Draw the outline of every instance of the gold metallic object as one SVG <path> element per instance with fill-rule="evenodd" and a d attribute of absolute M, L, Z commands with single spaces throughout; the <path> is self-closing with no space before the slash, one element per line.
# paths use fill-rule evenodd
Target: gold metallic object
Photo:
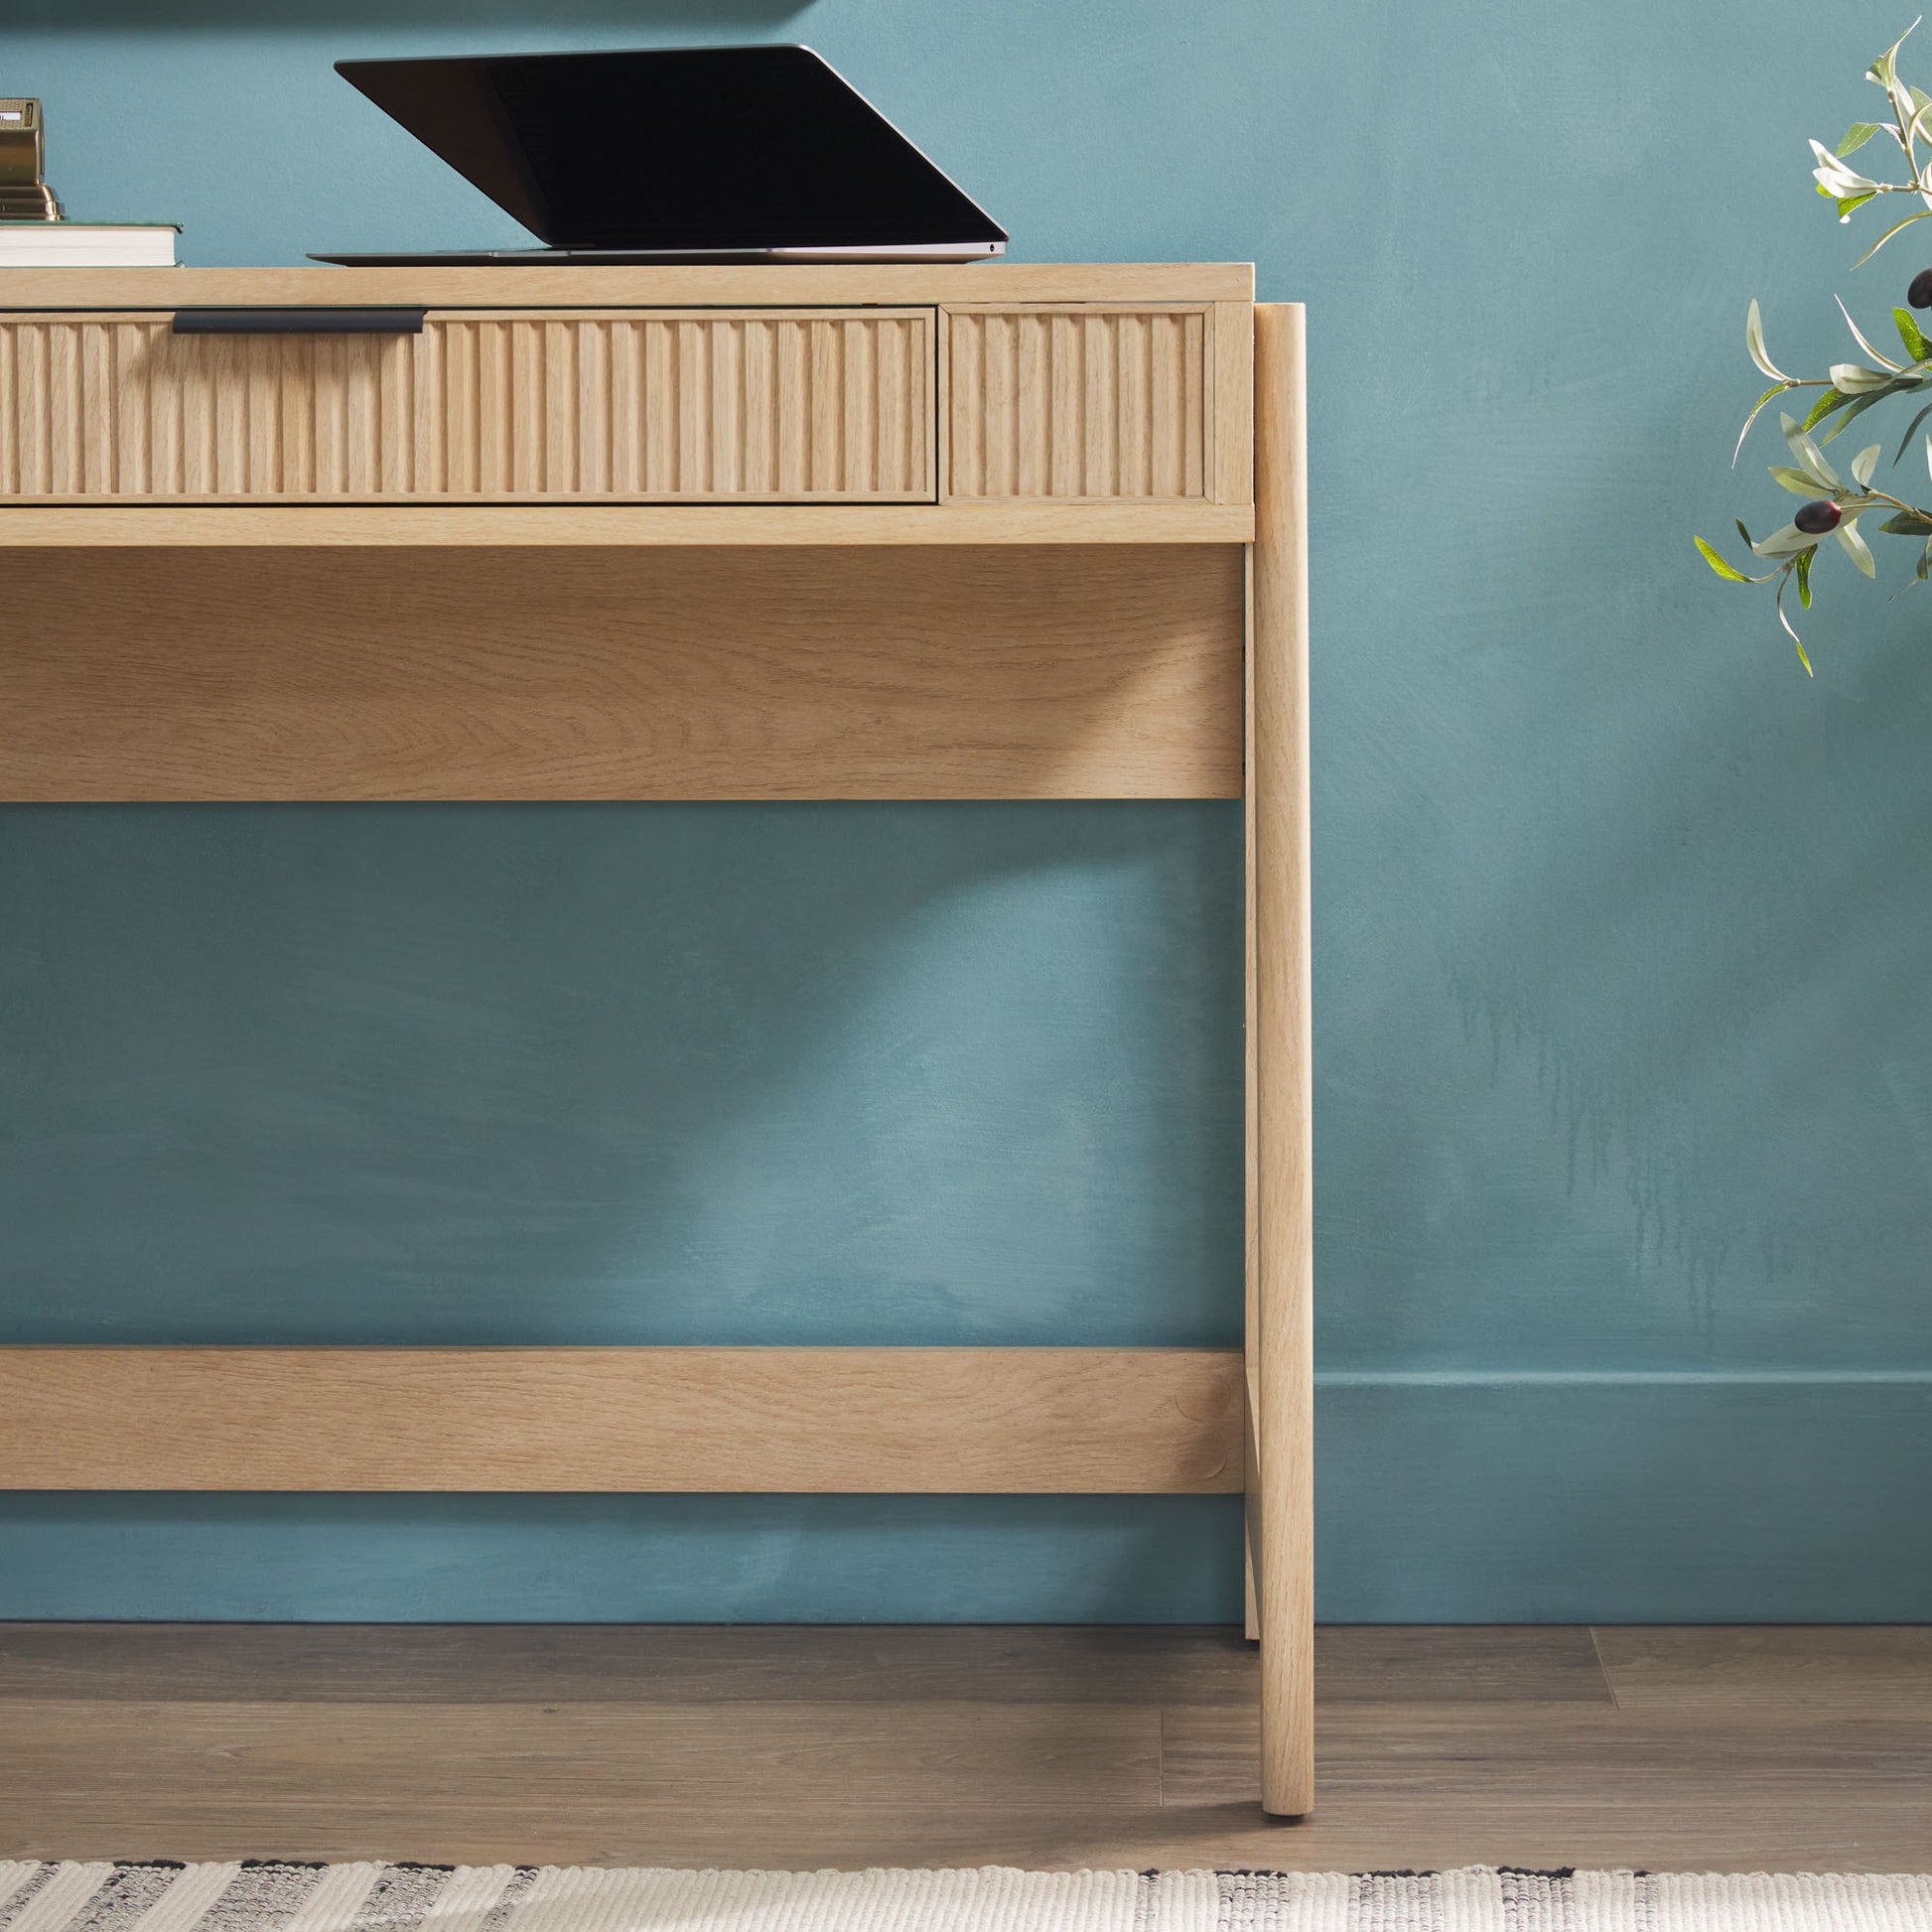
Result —
<path fill-rule="evenodd" d="M 0 98 L 0 221 L 57 221 L 63 218 L 62 206 L 45 183 L 44 123 L 38 98 Z"/>

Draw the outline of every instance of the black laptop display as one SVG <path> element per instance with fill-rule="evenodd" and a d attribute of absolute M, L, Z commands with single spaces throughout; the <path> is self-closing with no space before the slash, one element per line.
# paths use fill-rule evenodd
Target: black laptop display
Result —
<path fill-rule="evenodd" d="M 354 264 L 576 259 L 662 261 L 769 260 L 971 260 L 1004 253 L 1005 232 L 814 52 L 797 45 L 342 63 L 337 71 L 542 240 L 545 248 L 379 255 L 321 254 L 315 259 Z"/>

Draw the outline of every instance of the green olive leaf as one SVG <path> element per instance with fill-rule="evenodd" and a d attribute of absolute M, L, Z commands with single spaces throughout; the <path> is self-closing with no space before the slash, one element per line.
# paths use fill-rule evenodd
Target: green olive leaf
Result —
<path fill-rule="evenodd" d="M 1897 83 L 1896 59 L 1900 47 L 1919 23 L 1915 21 L 1891 47 L 1873 63 L 1867 70 L 1867 76 L 1890 92 Z"/>
<path fill-rule="evenodd" d="M 1762 559 L 1781 561 L 1796 555 L 1799 551 L 1816 547 L 1820 540 L 1818 536 L 1799 531 L 1794 524 L 1787 524 L 1752 546 L 1754 553 Z"/>
<path fill-rule="evenodd" d="M 1792 626 L 1783 610 L 1782 599 L 1785 586 L 1785 573 L 1781 573 L 1775 597 L 1775 610 L 1779 621 L 1793 641 L 1808 676 L 1813 674 L 1811 665 L 1798 634 Z"/>
<path fill-rule="evenodd" d="M 1746 332 L 1747 351 L 1754 363 L 1762 373 L 1780 381 L 1788 380 L 1769 358 L 1763 333 L 1759 303 L 1752 298 L 1747 311 Z"/>
<path fill-rule="evenodd" d="M 1828 442 L 1835 439 L 1860 415 L 1869 408 L 1901 390 L 1920 386 L 1915 379 L 1910 381 L 1895 380 L 1882 387 L 1852 399 L 1841 415 L 1824 433 L 1819 441 Z"/>
<path fill-rule="evenodd" d="M 1694 536 L 1694 543 L 1714 572 L 1725 580 L 1747 584 L 1755 581 L 1737 570 L 1722 557 L 1709 542 L 1700 536 Z"/>
<path fill-rule="evenodd" d="M 1834 199 L 1866 194 L 1875 191 L 1877 184 L 1851 168 L 1837 155 L 1814 139 L 1809 143 L 1818 166 L 1813 171 L 1815 181 Z"/>
<path fill-rule="evenodd" d="M 1851 399 L 1835 387 L 1827 387 L 1813 404 L 1804 421 L 1803 427 L 1807 430 L 1814 428 L 1830 413 Z"/>
<path fill-rule="evenodd" d="M 1784 435 L 1796 466 L 1821 481 L 1826 489 L 1840 486 L 1840 480 L 1809 435 L 1788 415 L 1783 415 L 1780 420 Z"/>
<path fill-rule="evenodd" d="M 1835 295 L 1834 299 L 1851 334 L 1859 345 L 1871 359 L 1887 371 L 1896 372 L 1901 366 L 1880 350 L 1865 337 L 1842 299 Z"/>
<path fill-rule="evenodd" d="M 1932 404 L 1928 404 L 1919 411 L 1901 438 L 1898 448 L 1892 459 L 1893 468 L 1902 459 L 1903 451 L 1919 427 L 1932 413 Z"/>

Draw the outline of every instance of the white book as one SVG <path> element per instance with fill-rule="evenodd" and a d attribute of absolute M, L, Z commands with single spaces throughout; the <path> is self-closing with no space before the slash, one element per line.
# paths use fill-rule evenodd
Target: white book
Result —
<path fill-rule="evenodd" d="M 177 224 L 111 224 L 65 221 L 0 221 L 0 267 L 147 267 L 176 265 Z"/>

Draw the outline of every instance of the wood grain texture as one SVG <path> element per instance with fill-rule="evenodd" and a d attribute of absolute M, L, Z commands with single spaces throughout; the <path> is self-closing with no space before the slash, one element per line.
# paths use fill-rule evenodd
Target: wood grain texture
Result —
<path fill-rule="evenodd" d="M 1260 1494 L 1257 1607 L 1262 1656 L 1261 1790 L 1264 1809 L 1290 1817 L 1308 1812 L 1313 1803 L 1312 1661 L 1312 1272 L 1308 598 L 1304 310 L 1295 305 L 1262 305 L 1256 309 L 1256 542 L 1253 559 L 1252 711 L 1254 1084 L 1255 1317 L 1248 1348 L 1254 1365 Z"/>
<path fill-rule="evenodd" d="M 168 315 L 95 313 L 0 315 L 0 502 L 643 502 L 930 501 L 934 495 L 935 349 L 931 309 L 859 311 L 454 311 L 430 315 L 420 335 L 172 335 Z"/>
<path fill-rule="evenodd" d="M 1243 505 L 1121 500 L 1047 503 L 988 501 L 892 505 L 835 502 L 632 505 L 586 502 L 461 504 L 126 506 L 107 503 L 48 507 L 0 503 L 0 550 L 122 547 L 304 549 L 681 547 L 685 548 L 833 548 L 902 546 L 1246 544 L 1254 534 L 1253 509 Z"/>
<path fill-rule="evenodd" d="M 1257 1006 L 1255 827 L 1254 657 L 1254 559 L 1251 545 L 1245 559 L 1244 740 L 1243 850 L 1243 946 L 1244 986 L 1243 1085 L 1244 1136 L 1243 1323 L 1247 1402 L 1247 1454 L 1244 1547 L 1244 1632 L 1257 1643 L 1261 1635 L 1256 1555 L 1262 1532 L 1259 1446 L 1256 1434 L 1258 1413 L 1259 1285 L 1260 1281 L 1258 1179 L 1259 1067 Z"/>
<path fill-rule="evenodd" d="M 1163 303 L 1248 302 L 1254 295 L 1252 264 L 1132 264 L 810 265 L 786 265 L 414 267 L 384 268 L 299 267 L 116 269 L 8 269 L 1 289 L 7 310 L 172 310 L 179 307 L 320 306 L 343 305 L 527 309 L 567 308 L 760 307 L 1120 302 Z"/>
<path fill-rule="evenodd" d="M 1217 503 L 1242 504 L 1253 502 L 1255 478 L 1254 417 L 1255 400 L 1254 304 L 1222 301 L 1212 307 L 1209 345 L 1210 452 L 1211 464 L 1208 493 Z"/>
<path fill-rule="evenodd" d="M 1321 1754 L 1324 1788 L 1396 1798 L 1424 1789 L 1447 1789 L 1512 1806 L 1560 1795 L 1567 1806 L 1613 1806 L 1675 1790 L 1684 1799 L 1722 1780 L 1743 1788 L 1800 1795 L 1812 1778 L 1857 1776 L 1870 1795 L 1906 1798 L 1932 1772 L 1932 1739 L 1920 1718 L 1821 1724 L 1812 1732 L 1807 1771 L 1798 1771 L 1783 1725 L 1705 1713 L 1623 1712 L 1604 1704 L 1541 1709 L 1525 1703 L 1476 1709 L 1357 1707 L 1323 1712 Z M 1258 1727 L 1252 1709 L 1229 1707 L 1168 1711 L 1163 1765 L 1165 1802 L 1177 1805 L 1254 1802 Z"/>
<path fill-rule="evenodd" d="M 521 1798 L 470 1792 L 460 1762 L 425 1751 L 422 1780 L 404 1799 L 360 1799 L 324 1784 L 309 1798 L 231 1794 L 217 1804 L 197 1795 L 194 1780 L 138 1794 L 64 1783 L 0 1785 L 14 1855 L 27 1858 L 251 1858 L 795 1868 L 1003 1864 L 1033 1869 L 1114 1868 L 1445 1869 L 1472 1863 L 1691 1870 L 1924 1870 L 1923 1796 L 1868 1786 L 1839 1759 L 1836 1779 L 1810 1794 L 1727 1783 L 1714 1753 L 1701 1802 L 1689 1801 L 1685 1781 L 1667 1777 L 1649 1799 L 1628 1783 L 1611 1802 L 1567 1798 L 1560 1765 L 1549 1764 L 1542 1794 L 1458 1794 L 1456 1765 L 1436 1759 L 1399 1793 L 1348 1791 L 1320 1815 L 1292 1828 L 1264 1820 L 1251 1799 L 1139 1807 L 1085 1803 L 1063 1778 L 1056 1799 L 1002 1805 L 960 1780 L 942 1798 L 855 1803 L 764 1798 L 757 1762 L 733 1793 L 649 1802 L 532 1781 Z M 1650 1747 L 1664 1769 L 1682 1737 L 1661 1736 Z M 1494 1732 L 1469 1748 L 1502 1751 L 1506 1740 Z M 1390 1734 L 1380 1748 L 1396 1757 L 1401 1740 Z"/>
<path fill-rule="evenodd" d="M 1160 1802 L 1161 1717 L 1158 1708 L 1086 1704 L 696 1704 L 445 1705 L 70 1703 L 48 1706 L 16 1701 L 5 1706 L 10 1731 L 0 1789 L 69 1788 L 83 1764 L 97 1802 L 193 1788 L 200 1803 L 406 1804 L 422 1790 L 424 1742 L 431 1737 L 455 1769 L 451 1782 L 482 1807 L 510 1804 L 562 1814 L 584 1800 L 632 1805 L 738 1799 L 758 1790 L 764 1803 L 1049 1804 L 1071 1787 L 1099 1802 L 1146 1806 Z"/>
<path fill-rule="evenodd" d="M 383 1348 L 0 1347 L 0 1487 L 19 1489 L 859 1493 L 1214 1493 L 1240 1489 L 1239 1356 L 1213 1350 L 898 1348 Z"/>
<path fill-rule="evenodd" d="M 1026 1866 L 1450 1867 L 1471 1863 L 1698 1869 L 1924 1869 L 1931 1743 L 1921 1713 L 1839 1715 L 1763 1676 L 1753 1711 L 1619 1709 L 1608 1701 L 1587 1629 L 1322 1629 L 1316 1641 L 1322 1720 L 1322 1810 L 1291 1828 L 1256 1813 L 1255 1660 L 1233 1630 L 526 1628 L 0 1625 L 0 1814 L 21 1857 L 351 1858 L 779 1866 L 1004 1863 Z M 1816 1629 L 1777 1633 L 1795 1679 L 1824 1682 L 1878 1649 L 1901 1659 L 1922 1632 Z M 1705 1644 L 1705 1631 L 1627 1632 L 1662 1655 Z"/>
<path fill-rule="evenodd" d="M 29 799 L 896 798 L 1234 796 L 1240 789 L 1241 559 L 1238 550 L 1152 546 L 1124 552 L 1064 549 L 510 553 L 57 552 L 24 559 L 8 571 L 8 623 L 0 641 L 0 798 Z"/>
<path fill-rule="evenodd" d="M 218 1805 L 197 1795 L 194 1779 L 139 1794 L 82 1787 L 71 1772 L 60 1785 L 0 1783 L 14 1855 L 29 1858 L 251 1858 L 795 1868 L 1003 1864 L 1033 1869 L 1114 1868 L 1445 1869 L 1472 1863 L 1691 1870 L 1924 1870 L 1923 1796 L 1867 1786 L 1840 1760 L 1835 1779 L 1811 1794 L 1726 1783 L 1721 1764 L 1707 1760 L 1703 1801 L 1690 1802 L 1684 1781 L 1667 1777 L 1649 1799 L 1629 1784 L 1610 1802 L 1567 1798 L 1560 1765 L 1549 1765 L 1543 1794 L 1457 1793 L 1457 1765 L 1436 1760 L 1400 1793 L 1348 1791 L 1318 1817 L 1292 1828 L 1264 1820 L 1251 1799 L 1139 1807 L 1085 1803 L 1063 1777 L 1056 1799 L 1002 1805 L 960 1780 L 942 1798 L 857 1803 L 764 1798 L 757 1762 L 734 1793 L 649 1802 L 532 1781 L 520 1798 L 470 1792 L 460 1762 L 425 1751 L 421 1781 L 404 1799 L 361 1799 L 322 1784 L 311 1798 L 226 1794 Z M 1683 1739 L 1664 1736 L 1651 1743 L 1660 1768 Z M 1508 1748 L 1494 1732 L 1471 1750 Z M 1402 1746 L 1393 1734 L 1380 1747 L 1393 1758 Z"/>
<path fill-rule="evenodd" d="M 1212 310 L 1097 307 L 1012 310 L 951 306 L 947 309 L 948 402 L 947 495 L 952 498 L 1086 499 L 1202 499 L 1209 496 L 1211 382 L 1207 346 Z"/>
<path fill-rule="evenodd" d="M 497 1703 L 600 1702 L 945 1702 L 1253 1706 L 1260 1672 L 1256 1651 L 1228 1626 L 724 1625 L 399 1625 L 0 1622 L 0 1719 L 7 1700 Z M 1316 1697 L 1322 1705 L 1612 1704 L 1588 1630 L 1572 1626 L 1332 1626 L 1316 1631 Z M 1808 1631 L 1810 1655 L 1819 1655 L 1824 1633 Z"/>
<path fill-rule="evenodd" d="M 1224 1627 L 907 1625 L 398 1625 L 0 1622 L 0 1729 L 8 1700 L 497 1703 L 937 1702 L 1158 1705 L 1169 1701 L 1252 1703 L 1256 1672 L 1254 1651 Z M 1426 1686 L 1438 1672 L 1429 1658 L 1412 1677 L 1403 1673 L 1398 1645 L 1371 1644 L 1375 1683 L 1354 1667 L 1350 1631 L 1324 1652 L 1325 1686 L 1385 1690 L 1393 1682 Z M 1587 1632 L 1567 1634 L 1595 1671 Z"/>
<path fill-rule="evenodd" d="M 1602 1662 L 1619 1704 L 1630 1710 L 1692 1709 L 1709 1713 L 1817 1712 L 1837 1718 L 1891 1717 L 1932 1721 L 1932 1626 L 1727 1626 L 1693 1627 L 1600 1627 L 1594 1634 Z"/>

